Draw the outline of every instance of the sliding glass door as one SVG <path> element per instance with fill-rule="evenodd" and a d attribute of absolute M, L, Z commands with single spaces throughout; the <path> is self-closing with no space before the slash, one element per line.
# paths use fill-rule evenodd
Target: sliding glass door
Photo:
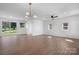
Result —
<path fill-rule="evenodd" d="M 16 22 L 2 22 L 2 34 L 5 35 L 12 36 L 10 35 L 15 35 L 16 33 Z"/>

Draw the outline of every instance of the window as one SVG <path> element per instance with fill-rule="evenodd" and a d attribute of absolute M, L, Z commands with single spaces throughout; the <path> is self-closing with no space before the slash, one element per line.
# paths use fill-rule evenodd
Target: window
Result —
<path fill-rule="evenodd" d="M 20 23 L 20 27 L 23 28 L 25 27 L 25 23 Z"/>
<path fill-rule="evenodd" d="M 66 30 L 68 29 L 68 23 L 63 23 L 63 29 Z"/>
<path fill-rule="evenodd" d="M 52 30 L 52 24 L 49 24 L 48 26 L 48 30 Z"/>
<path fill-rule="evenodd" d="M 5 35 L 9 35 L 7 36 L 14 35 L 16 34 L 16 23 L 14 22 L 2 22 L 2 34 Z"/>

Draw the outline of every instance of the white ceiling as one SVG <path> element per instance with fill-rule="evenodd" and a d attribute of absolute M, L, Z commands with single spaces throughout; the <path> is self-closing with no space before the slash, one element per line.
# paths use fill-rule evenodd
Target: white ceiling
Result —
<path fill-rule="evenodd" d="M 67 13 L 68 15 L 69 11 L 78 10 L 79 8 L 79 3 L 33 3 L 32 6 L 32 15 L 38 15 L 40 17 L 44 16 L 45 17 L 50 17 L 52 15 L 58 15 L 59 16 L 61 14 L 65 15 L 63 14 L 66 13 Z M 9 16 L 7 15 L 11 16 L 20 17 L 24 18 L 26 13 L 28 10 L 28 4 L 26 3 L 27 4 L 23 3 L 0 3 L 0 15 L 3 16 Z"/>

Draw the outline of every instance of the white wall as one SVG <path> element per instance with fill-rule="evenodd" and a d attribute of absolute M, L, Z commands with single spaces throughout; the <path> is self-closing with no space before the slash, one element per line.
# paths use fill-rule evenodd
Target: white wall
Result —
<path fill-rule="evenodd" d="M 32 34 L 32 25 L 33 21 L 32 20 L 28 20 L 26 23 L 26 28 L 27 34 Z"/>
<path fill-rule="evenodd" d="M 30 18 L 32 19 L 28 19 L 26 26 L 27 30 L 27 34 L 32 34 L 32 36 L 40 35 L 43 34 L 43 20 L 42 20 L 39 18 Z"/>
<path fill-rule="evenodd" d="M 38 35 L 44 34 L 43 33 L 43 21 L 41 20 L 37 20 L 37 19 L 33 21 L 33 25 L 32 34 L 33 36 Z"/>
<path fill-rule="evenodd" d="M 66 17 L 64 18 L 51 21 L 47 20 L 44 22 L 44 33 L 47 34 L 57 36 L 67 37 L 74 38 L 78 38 L 79 40 L 79 15 L 73 15 L 75 16 Z M 69 23 L 68 30 L 64 30 L 63 27 L 62 23 L 66 23 L 65 22 Z M 53 27 L 52 25 L 52 30 L 50 32 L 48 29 L 48 24 L 49 24 L 52 23 Z"/>

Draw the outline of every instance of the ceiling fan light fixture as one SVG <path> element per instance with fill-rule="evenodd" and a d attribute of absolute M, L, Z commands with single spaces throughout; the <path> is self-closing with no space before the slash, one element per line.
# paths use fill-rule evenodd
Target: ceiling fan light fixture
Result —
<path fill-rule="evenodd" d="M 32 15 L 32 6 L 31 8 L 32 3 L 29 3 L 29 9 L 27 13 L 26 11 L 26 15 L 25 18 L 37 18 L 39 16 L 35 15 Z"/>

